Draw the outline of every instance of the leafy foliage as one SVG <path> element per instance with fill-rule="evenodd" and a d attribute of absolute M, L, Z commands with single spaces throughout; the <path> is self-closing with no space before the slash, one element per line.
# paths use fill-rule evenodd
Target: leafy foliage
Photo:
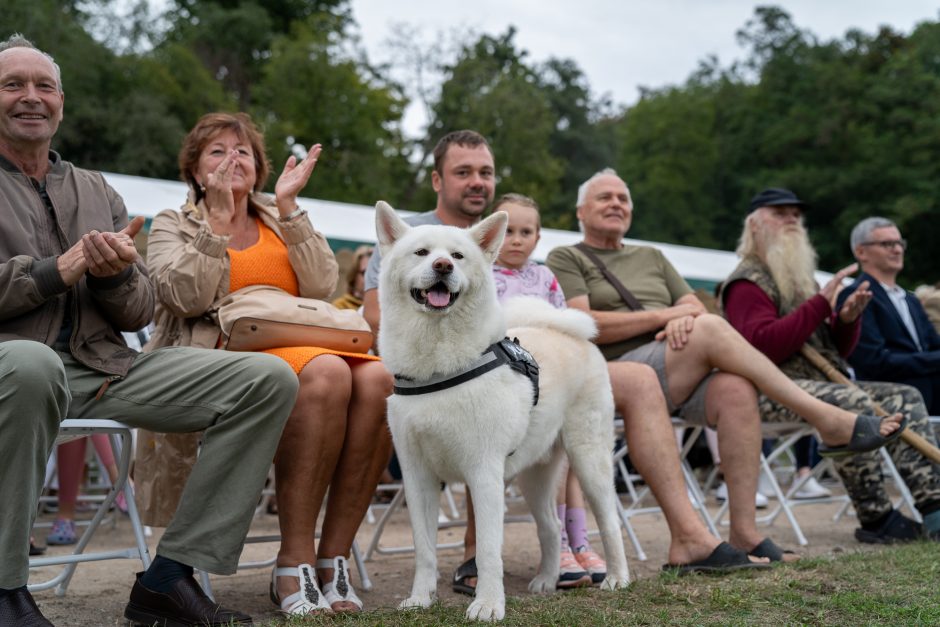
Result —
<path fill-rule="evenodd" d="M 940 95 L 940 24 L 923 23 L 907 38 L 886 28 L 873 35 L 850 30 L 842 41 L 818 42 L 811 34 L 796 27 L 782 9 L 762 7 L 738 36 L 751 50 L 746 63 L 726 69 L 708 67 L 692 76 L 682 87 L 649 92 L 616 122 L 619 134 L 617 166 L 630 183 L 638 208 L 636 237 L 733 249 L 750 196 L 768 186 L 786 186 L 811 203 L 805 217 L 824 267 L 837 268 L 852 260 L 847 235 L 857 221 L 874 214 L 892 218 L 913 242 L 903 280 L 934 282 L 940 275 L 940 260 L 926 251 L 940 233 L 936 213 L 938 186 L 936 155 L 940 145 L 938 102 Z"/>

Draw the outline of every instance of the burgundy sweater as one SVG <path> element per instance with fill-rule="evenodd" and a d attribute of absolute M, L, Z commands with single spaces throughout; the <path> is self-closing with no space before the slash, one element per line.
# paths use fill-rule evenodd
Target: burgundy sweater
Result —
<path fill-rule="evenodd" d="M 852 324 L 844 324 L 833 312 L 827 300 L 818 293 L 783 317 L 778 317 L 777 306 L 757 284 L 742 278 L 725 287 L 724 312 L 729 323 L 753 345 L 775 363 L 779 364 L 796 354 L 817 328 L 824 323 L 828 326 L 833 340 L 841 356 L 846 357 L 853 351 L 859 339 L 861 330 L 861 316 Z"/>

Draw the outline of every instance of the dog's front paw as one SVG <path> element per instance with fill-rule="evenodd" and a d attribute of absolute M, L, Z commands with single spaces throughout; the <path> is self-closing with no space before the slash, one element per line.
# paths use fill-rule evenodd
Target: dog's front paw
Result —
<path fill-rule="evenodd" d="M 620 589 L 627 589 L 630 584 L 629 578 L 625 577 L 619 578 L 612 574 L 608 574 L 601 584 L 599 589 L 606 591 L 612 591 Z"/>
<path fill-rule="evenodd" d="M 539 574 L 530 581 L 528 588 L 529 591 L 534 594 L 551 594 L 556 592 L 557 575 L 545 575 Z"/>
<path fill-rule="evenodd" d="M 489 602 L 478 598 L 471 603 L 468 608 L 466 614 L 466 618 L 470 620 L 488 621 L 492 622 L 502 620 L 505 615 L 505 605 L 501 602 Z"/>
<path fill-rule="evenodd" d="M 403 600 L 398 607 L 399 610 L 405 610 L 422 609 L 430 607 L 433 602 L 433 598 L 429 595 L 427 596 L 411 596 Z"/>

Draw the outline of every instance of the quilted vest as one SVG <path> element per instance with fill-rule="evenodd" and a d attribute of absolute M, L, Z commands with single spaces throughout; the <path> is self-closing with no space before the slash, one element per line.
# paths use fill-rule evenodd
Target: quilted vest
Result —
<path fill-rule="evenodd" d="M 768 268 L 758 259 L 749 257 L 741 261 L 737 267 L 725 281 L 726 286 L 737 280 L 748 280 L 760 287 L 777 306 L 778 318 L 786 315 L 791 309 L 782 307 L 780 292 Z M 807 342 L 840 371 L 848 377 L 847 364 L 840 355 L 825 324 L 821 324 L 810 337 Z M 827 380 L 826 376 L 806 359 L 799 351 L 779 365 L 780 370 L 793 379 Z"/>

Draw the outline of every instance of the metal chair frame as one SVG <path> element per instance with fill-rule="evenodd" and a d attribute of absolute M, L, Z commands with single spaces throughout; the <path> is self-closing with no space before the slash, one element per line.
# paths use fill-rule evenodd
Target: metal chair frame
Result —
<path fill-rule="evenodd" d="M 761 472 L 773 489 L 777 504 L 767 513 L 756 518 L 757 523 L 771 525 L 782 512 L 785 516 L 793 531 L 799 546 L 805 546 L 809 543 L 793 511 L 794 507 L 830 503 L 841 503 L 841 506 L 833 517 L 833 522 L 837 522 L 851 508 L 851 499 L 845 494 L 806 499 L 797 499 L 793 497 L 811 475 L 818 478 L 826 468 L 834 471 L 831 460 L 824 460 L 814 468 L 811 474 L 797 480 L 785 491 L 781 488 L 772 467 L 773 462 L 785 455 L 796 441 L 807 435 L 816 435 L 815 429 L 805 424 L 780 425 L 772 424 L 763 424 L 762 429 L 764 437 L 778 438 L 777 444 L 769 456 L 761 455 Z M 900 495 L 894 507 L 907 507 L 918 522 L 921 518 L 916 508 L 910 492 L 887 451 L 881 447 L 880 451 L 885 472 L 893 481 Z M 724 520 L 729 505 L 726 501 L 719 510 L 716 517 L 720 524 L 727 524 Z"/>
<path fill-rule="evenodd" d="M 66 565 L 59 574 L 49 580 L 27 585 L 30 592 L 55 588 L 57 597 L 64 595 L 79 563 L 115 559 L 139 559 L 146 570 L 151 560 L 134 498 L 133 488 L 128 480 L 133 444 L 132 428 L 118 421 L 94 419 L 68 419 L 61 422 L 56 442 L 61 443 L 80 437 L 103 433 L 108 435 L 117 458 L 118 477 L 100 503 L 95 514 L 83 532 L 71 554 L 65 555 L 30 558 L 30 569 L 56 565 Z M 135 545 L 124 549 L 86 553 L 85 549 L 111 508 L 119 491 L 123 491 L 127 502 L 128 513 L 135 539 Z"/>
<path fill-rule="evenodd" d="M 615 476 L 619 475 L 627 488 L 630 503 L 626 507 L 618 496 L 616 500 L 618 514 L 637 555 L 639 561 L 647 561 L 647 556 L 641 545 L 630 520 L 634 516 L 662 513 L 660 506 L 643 506 L 642 502 L 650 492 L 649 486 L 644 486 L 638 491 L 635 487 L 635 482 L 643 478 L 639 475 L 630 473 L 623 459 L 628 455 L 628 447 L 625 443 L 614 451 L 613 456 Z M 698 512 L 706 526 L 713 535 L 720 537 L 714 520 L 705 506 L 705 497 L 693 472 L 685 459 L 702 429 L 702 426 L 688 424 L 677 418 L 673 418 L 674 427 L 691 428 L 693 432 L 681 449 L 679 462 L 693 508 Z M 623 420 L 619 417 L 615 417 L 615 429 L 623 435 Z"/>

